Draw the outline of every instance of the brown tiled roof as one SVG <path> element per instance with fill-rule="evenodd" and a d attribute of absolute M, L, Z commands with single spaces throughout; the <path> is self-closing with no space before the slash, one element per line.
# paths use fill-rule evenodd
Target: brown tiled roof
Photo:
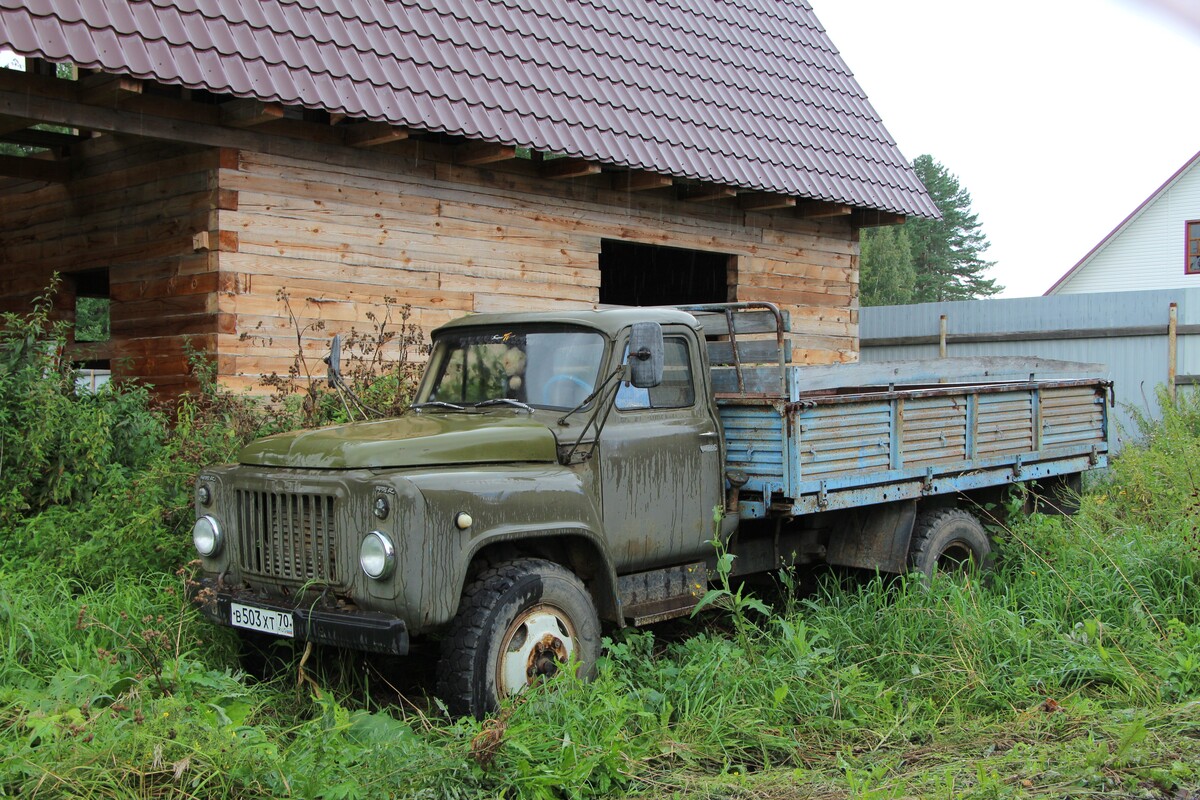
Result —
<path fill-rule="evenodd" d="M 239 0 L 0 0 L 0 46 L 30 56 L 216 92 L 323 109 L 358 117 L 738 187 L 794 195 L 915 216 L 937 216 L 935 207 L 804 0 L 298 0 L 294 2 Z"/>

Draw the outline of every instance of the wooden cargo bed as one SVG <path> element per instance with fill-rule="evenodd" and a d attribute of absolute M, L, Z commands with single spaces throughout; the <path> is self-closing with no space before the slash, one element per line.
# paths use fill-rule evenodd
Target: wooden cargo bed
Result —
<path fill-rule="evenodd" d="M 1109 382 L 1101 366 L 1039 359 L 1007 358 L 957 359 L 803 367 L 786 365 L 786 318 L 764 304 L 688 308 L 700 318 L 708 339 L 713 381 L 727 448 L 727 474 L 742 481 L 740 512 L 743 517 L 807 513 L 956 492 L 1079 472 L 1107 464 Z M 758 337 L 755 345 L 741 342 L 750 330 Z M 780 342 L 775 352 L 765 344 Z"/>

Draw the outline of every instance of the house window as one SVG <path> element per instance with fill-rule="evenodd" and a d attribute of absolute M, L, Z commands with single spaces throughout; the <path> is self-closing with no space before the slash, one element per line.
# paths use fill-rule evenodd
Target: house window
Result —
<path fill-rule="evenodd" d="M 1200 274 L 1200 219 L 1186 222 L 1186 263 L 1185 270 L 1186 274 Z"/>

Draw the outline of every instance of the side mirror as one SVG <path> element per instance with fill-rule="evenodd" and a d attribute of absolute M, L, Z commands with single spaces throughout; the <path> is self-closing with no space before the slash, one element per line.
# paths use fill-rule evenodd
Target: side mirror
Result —
<path fill-rule="evenodd" d="M 332 338 L 330 346 L 330 354 L 324 359 L 327 366 L 327 380 L 330 387 L 336 387 L 342 382 L 340 366 L 340 334 L 335 334 Z"/>
<path fill-rule="evenodd" d="M 634 388 L 651 388 L 659 385 L 663 377 L 664 348 L 661 326 L 655 322 L 639 322 L 632 325 L 629 346 L 629 380 Z"/>

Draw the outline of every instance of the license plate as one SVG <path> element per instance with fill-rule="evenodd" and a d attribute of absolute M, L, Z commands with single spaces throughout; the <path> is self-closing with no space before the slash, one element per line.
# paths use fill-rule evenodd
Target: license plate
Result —
<path fill-rule="evenodd" d="M 258 608 L 237 603 L 230 603 L 230 621 L 233 626 L 285 637 L 294 637 L 293 624 L 293 618 L 291 612 L 283 612 Z"/>

